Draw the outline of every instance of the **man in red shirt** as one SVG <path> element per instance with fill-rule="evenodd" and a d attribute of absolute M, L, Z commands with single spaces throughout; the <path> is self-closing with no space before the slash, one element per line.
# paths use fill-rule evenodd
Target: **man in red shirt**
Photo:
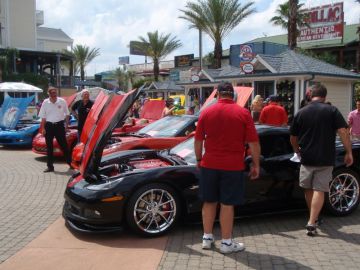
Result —
<path fill-rule="evenodd" d="M 210 249 L 214 243 L 213 228 L 218 203 L 220 203 L 220 220 L 222 240 L 220 250 L 221 253 L 228 253 L 240 251 L 244 249 L 244 243 L 237 243 L 232 240 L 232 235 L 234 211 L 234 205 L 238 205 L 242 203 L 244 188 L 243 171 L 245 167 L 244 158 L 245 144 L 248 143 L 251 151 L 253 160 L 250 172 L 250 176 L 253 180 L 259 176 L 259 165 L 260 147 L 256 130 L 251 116 L 249 111 L 239 106 L 233 101 L 234 91 L 233 86 L 227 82 L 219 83 L 218 90 L 219 99 L 217 103 L 207 108 L 201 113 L 197 124 L 194 147 L 198 165 L 201 171 L 199 194 L 200 198 L 203 202 L 202 214 L 203 218 L 203 226 L 204 232 L 202 245 L 203 249 Z M 205 152 L 203 156 L 203 141 L 204 143 Z"/>
<path fill-rule="evenodd" d="M 278 97 L 274 95 L 269 96 L 270 101 L 269 103 L 266 107 L 265 106 L 261 112 L 260 116 L 259 123 L 264 124 L 278 126 L 283 126 L 287 125 L 288 119 L 288 118 L 287 114 L 285 110 L 282 106 L 278 104 Z"/>

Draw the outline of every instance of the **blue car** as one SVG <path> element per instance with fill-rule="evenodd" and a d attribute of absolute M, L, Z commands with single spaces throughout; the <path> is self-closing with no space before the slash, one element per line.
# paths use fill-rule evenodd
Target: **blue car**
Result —
<path fill-rule="evenodd" d="M 23 117 L 27 108 L 32 101 L 34 97 L 33 96 L 26 98 L 12 98 L 6 95 L 0 111 L 0 145 L 8 146 L 31 147 L 33 139 L 38 132 L 39 131 L 41 119 L 27 120 Z M 77 120 L 71 115 L 70 122 L 72 126 L 77 125 Z"/>
<path fill-rule="evenodd" d="M 39 120 L 31 121 L 19 121 L 14 129 L 1 129 L 0 132 L 0 145 L 9 146 L 14 146 L 31 147 L 33 138 L 38 132 L 40 125 L 40 118 Z"/>

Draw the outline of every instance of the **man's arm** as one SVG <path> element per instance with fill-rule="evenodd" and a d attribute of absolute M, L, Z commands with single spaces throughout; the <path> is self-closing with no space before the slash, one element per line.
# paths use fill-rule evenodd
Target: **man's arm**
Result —
<path fill-rule="evenodd" d="M 351 166 L 353 164 L 353 160 L 351 143 L 350 139 L 349 134 L 346 128 L 341 128 L 337 130 L 338 135 L 339 135 L 342 142 L 344 146 L 346 152 L 344 157 L 344 161 L 347 167 Z"/>
<path fill-rule="evenodd" d="M 196 140 L 195 138 L 194 142 L 194 146 L 195 154 L 197 162 L 198 167 L 200 163 L 202 158 L 203 142 L 203 140 Z"/>
<path fill-rule="evenodd" d="M 300 148 L 298 142 L 298 138 L 297 136 L 291 135 L 290 138 L 290 142 L 292 146 L 293 150 L 295 153 L 299 153 L 300 152 Z"/>
<path fill-rule="evenodd" d="M 74 115 L 77 120 L 78 120 L 78 115 L 76 109 L 77 111 L 78 102 L 78 101 L 74 103 L 70 110 L 73 115 Z"/>
<path fill-rule="evenodd" d="M 45 128 L 46 118 L 42 118 L 41 121 L 39 130 L 42 135 L 45 136 L 46 133 Z"/>
<path fill-rule="evenodd" d="M 252 159 L 252 165 L 250 169 L 250 177 L 251 179 L 255 179 L 259 177 L 260 171 L 260 156 L 261 150 L 259 142 L 250 142 L 248 143 L 250 148 Z"/>
<path fill-rule="evenodd" d="M 69 123 L 70 115 L 66 115 L 65 120 L 65 130 L 67 130 L 69 125 Z"/>

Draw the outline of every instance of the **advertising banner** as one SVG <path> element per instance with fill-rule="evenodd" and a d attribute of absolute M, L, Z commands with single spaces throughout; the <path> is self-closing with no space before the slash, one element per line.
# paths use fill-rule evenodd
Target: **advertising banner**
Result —
<path fill-rule="evenodd" d="M 121 57 L 117 58 L 119 59 L 119 65 L 129 64 L 129 56 L 123 56 L 125 57 Z"/>
<path fill-rule="evenodd" d="M 192 65 L 192 61 L 194 58 L 194 54 L 189 54 L 187 55 L 175 56 L 174 60 L 175 64 L 175 67 L 179 67 L 190 66 Z"/>
<path fill-rule="evenodd" d="M 305 9 L 303 13 L 307 14 L 308 19 L 307 20 L 309 27 L 305 26 L 299 29 L 300 31 L 300 35 L 298 38 L 298 43 L 305 42 L 309 42 L 319 40 L 339 39 L 343 38 L 344 30 L 344 23 L 343 2 L 339 2 L 341 3 L 337 3 L 316 7 L 309 9 Z"/>
<path fill-rule="evenodd" d="M 6 129 L 14 129 L 21 116 L 24 114 L 28 106 L 34 98 L 34 96 L 33 96 L 26 98 L 11 98 L 10 96 L 6 95 L 0 111 L 0 127 Z"/>
<path fill-rule="evenodd" d="M 137 41 L 130 41 L 130 54 L 133 55 L 141 55 L 146 56 L 147 54 L 146 50 L 145 50 L 141 47 L 146 47 L 142 45 L 145 45 L 149 43 L 144 43 Z"/>

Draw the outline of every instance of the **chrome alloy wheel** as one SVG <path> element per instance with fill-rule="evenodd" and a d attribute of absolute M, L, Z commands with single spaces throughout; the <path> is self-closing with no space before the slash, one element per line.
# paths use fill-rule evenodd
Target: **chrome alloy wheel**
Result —
<path fill-rule="evenodd" d="M 347 173 L 341 173 L 334 178 L 330 183 L 329 200 L 331 207 L 335 210 L 341 213 L 347 212 L 351 210 L 358 201 L 359 199 L 359 184 L 357 180 L 354 175 Z"/>
<path fill-rule="evenodd" d="M 166 190 L 162 189 L 149 189 L 140 195 L 136 201 L 133 213 L 134 220 L 139 228 L 144 232 L 151 234 L 157 234 L 168 229 L 172 225 L 175 220 L 177 209 L 175 200 L 171 193 Z"/>

